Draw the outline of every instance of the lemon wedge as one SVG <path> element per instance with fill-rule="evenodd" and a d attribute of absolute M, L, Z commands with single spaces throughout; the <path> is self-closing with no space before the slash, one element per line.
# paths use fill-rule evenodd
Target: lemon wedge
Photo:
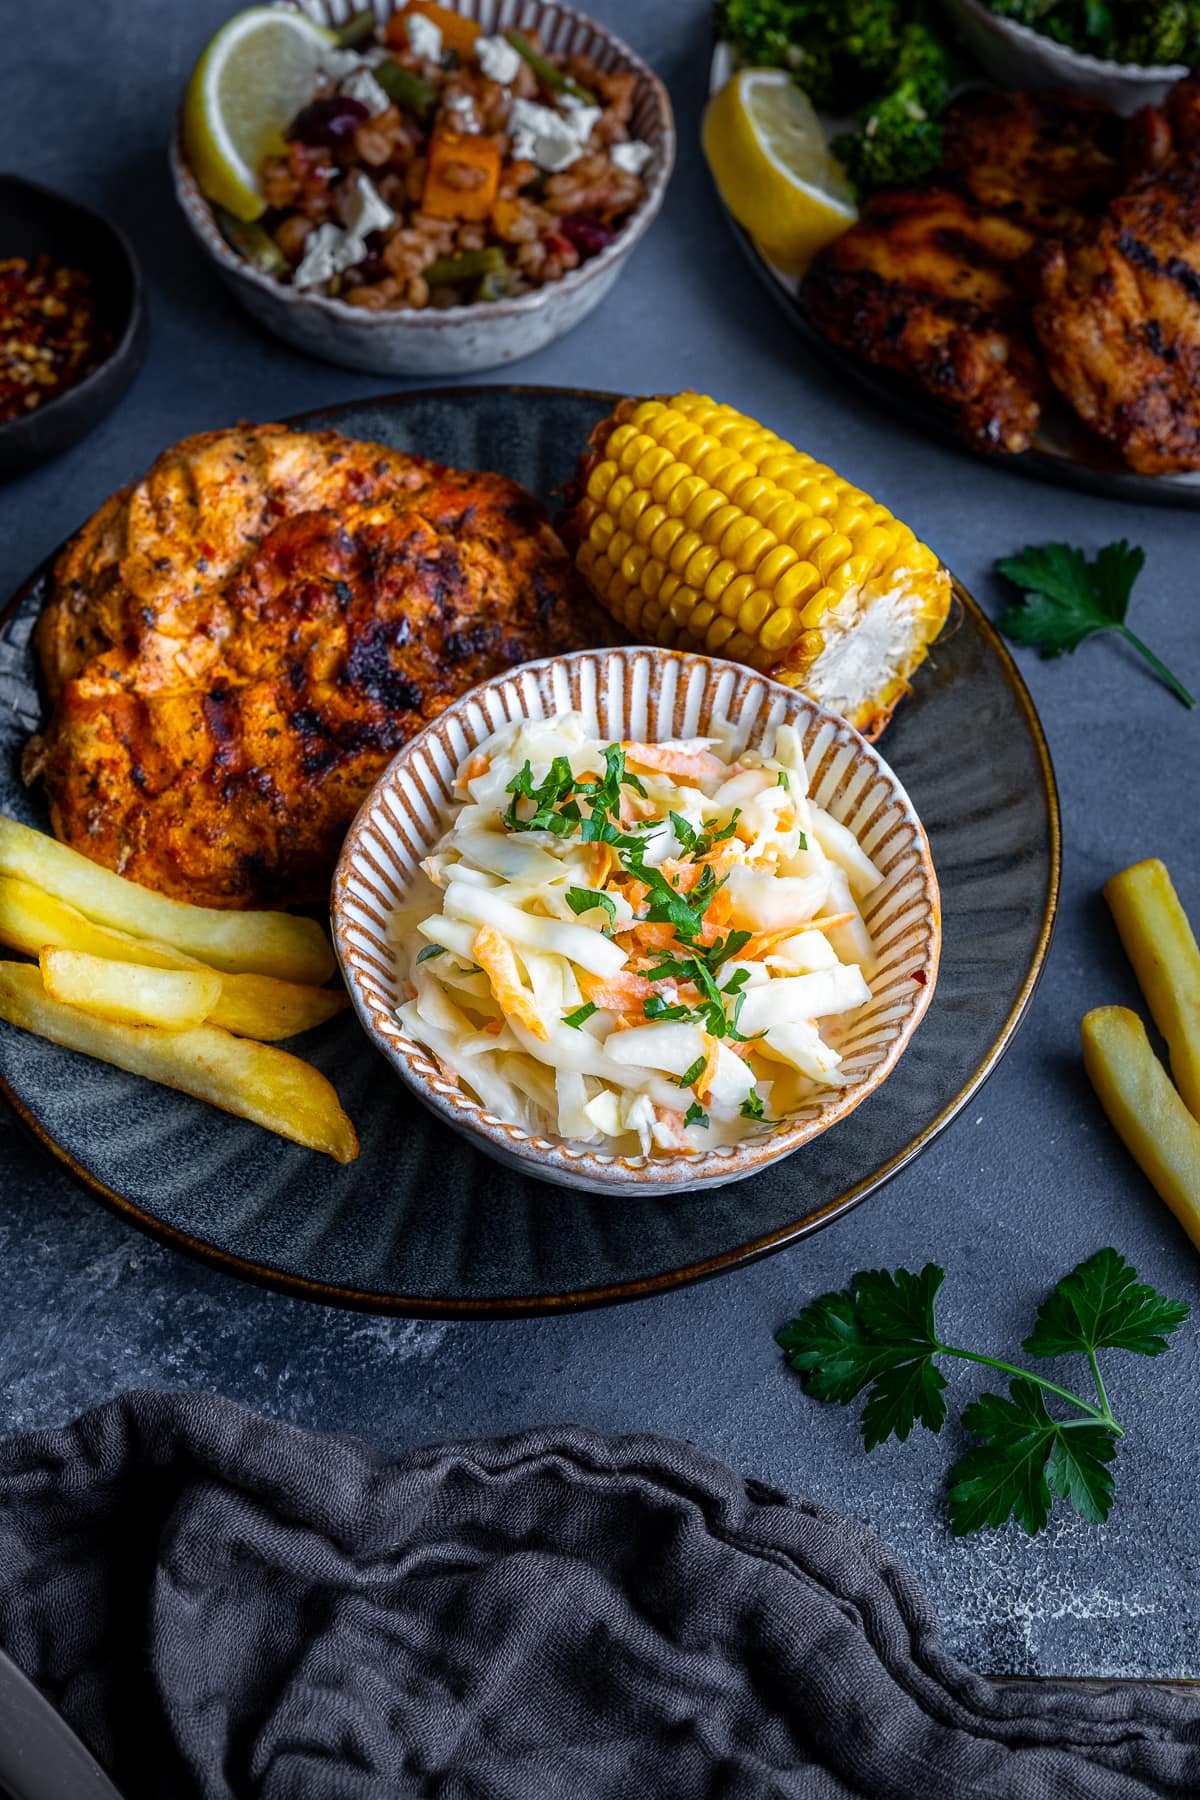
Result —
<path fill-rule="evenodd" d="M 857 213 L 850 183 L 825 144 L 823 132 L 810 100 L 785 70 L 743 69 L 709 101 L 701 128 L 703 149 L 724 203 L 776 267 L 790 274 L 801 274 L 814 255 L 856 221 Z"/>
<path fill-rule="evenodd" d="M 257 174 L 263 156 L 283 150 L 283 129 L 313 94 L 336 37 L 301 14 L 262 5 L 236 14 L 212 37 L 192 73 L 183 107 L 183 138 L 186 157 L 204 194 L 243 221 L 255 220 L 264 210 Z"/>

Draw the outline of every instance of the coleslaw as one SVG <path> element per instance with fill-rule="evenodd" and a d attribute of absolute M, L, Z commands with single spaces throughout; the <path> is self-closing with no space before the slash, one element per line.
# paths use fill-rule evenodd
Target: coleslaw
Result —
<path fill-rule="evenodd" d="M 871 941 L 859 905 L 883 877 L 849 830 L 811 800 L 801 738 L 788 724 L 778 727 L 769 754 L 741 748 L 733 727 L 703 739 L 610 743 L 589 735 L 579 714 L 508 724 L 478 746 L 457 772 L 455 814 L 392 923 L 408 994 L 397 1014 L 407 1033 L 431 1052 L 444 1072 L 497 1117 L 528 1131 L 622 1155 L 679 1156 L 738 1142 L 844 1081 L 838 1044 L 853 1013 L 870 1000 Z"/>

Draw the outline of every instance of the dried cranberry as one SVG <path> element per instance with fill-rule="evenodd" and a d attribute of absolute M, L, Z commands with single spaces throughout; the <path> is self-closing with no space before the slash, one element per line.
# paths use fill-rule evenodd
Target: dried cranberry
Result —
<path fill-rule="evenodd" d="M 614 233 L 605 226 L 580 214 L 570 214 L 562 217 L 560 223 L 562 233 L 576 249 L 581 258 L 585 259 L 598 254 L 612 242 Z"/>
<path fill-rule="evenodd" d="M 302 109 L 293 121 L 286 134 L 288 138 L 310 146 L 333 145 L 346 141 L 360 124 L 364 123 L 370 116 L 368 108 L 362 102 L 347 96 L 334 95 L 316 99 Z"/>
<path fill-rule="evenodd" d="M 368 254 L 349 272 L 360 285 L 379 281 L 387 275 L 388 269 L 378 251 L 368 250 Z"/>

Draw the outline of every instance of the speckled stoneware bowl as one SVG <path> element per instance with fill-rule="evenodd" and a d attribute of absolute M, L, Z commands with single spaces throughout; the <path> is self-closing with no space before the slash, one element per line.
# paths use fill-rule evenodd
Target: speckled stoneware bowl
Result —
<path fill-rule="evenodd" d="M 964 43 L 989 76 L 1009 89 L 1070 89 L 1096 98 L 1126 116 L 1142 106 L 1160 104 L 1170 87 L 1188 73 L 1184 65 L 1148 67 L 1105 60 L 1075 50 L 1010 19 L 997 16 L 983 0 L 941 0 Z"/>
<path fill-rule="evenodd" d="M 522 295 L 485 304 L 436 309 L 371 312 L 319 294 L 292 289 L 252 268 L 226 241 L 183 155 L 177 132 L 170 153 L 176 195 L 191 228 L 228 287 L 261 325 L 307 353 L 356 369 L 421 376 L 452 375 L 510 364 L 539 350 L 580 323 L 606 296 L 661 206 L 674 163 L 675 137 L 671 105 L 664 85 L 625 43 L 598 23 L 554 0 L 456 0 L 455 10 L 478 22 L 485 33 L 536 29 L 549 52 L 589 55 L 603 71 L 633 71 L 639 76 L 629 134 L 653 146 L 656 155 L 644 174 L 644 201 L 605 249 L 556 282 Z M 362 7 L 363 0 L 304 0 L 302 10 L 321 24 L 338 27 Z M 390 0 L 370 0 L 381 23 L 397 9 Z"/>
<path fill-rule="evenodd" d="M 363 805 L 346 839 L 332 887 L 334 938 L 351 995 L 366 1031 L 420 1101 L 507 1166 L 560 1185 L 594 1192 L 638 1186 L 685 1191 L 726 1184 L 754 1174 L 838 1123 L 872 1093 L 892 1070 L 933 996 L 940 950 L 940 897 L 925 834 L 911 802 L 887 764 L 851 727 L 803 696 L 737 664 L 641 646 L 582 652 L 526 665 L 482 685 L 449 708 L 400 752 Z M 849 1085 L 775 1123 L 765 1123 L 740 1144 L 680 1158 L 617 1157 L 556 1138 L 534 1136 L 491 1113 L 443 1075 L 429 1053 L 406 1034 L 394 1014 L 402 999 L 388 921 L 449 817 L 455 770 L 480 742 L 510 719 L 580 711 L 591 733 L 604 738 L 650 741 L 705 734 L 714 716 L 735 721 L 745 744 L 756 746 L 783 721 L 802 732 L 814 799 L 850 828 L 885 875 L 864 910 L 877 952 L 871 1003 L 854 1016 L 840 1044 Z"/>

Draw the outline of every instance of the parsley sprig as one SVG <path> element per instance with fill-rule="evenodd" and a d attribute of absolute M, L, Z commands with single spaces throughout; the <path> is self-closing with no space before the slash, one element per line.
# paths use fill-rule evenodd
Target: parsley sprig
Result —
<path fill-rule="evenodd" d="M 904 1441 L 918 1422 L 936 1434 L 945 1422 L 947 1381 L 935 1359 L 945 1356 L 984 1365 L 1010 1375 L 1007 1397 L 985 1392 L 963 1410 L 962 1425 L 977 1441 L 951 1470 L 949 1504 L 952 1529 L 957 1536 L 1014 1518 L 1030 1536 L 1045 1526 L 1056 1496 L 1093 1523 L 1108 1519 L 1115 1491 L 1110 1465 L 1124 1431 L 1114 1416 L 1097 1358 L 1101 1349 L 1120 1349 L 1155 1357 L 1169 1348 L 1167 1337 L 1182 1325 L 1190 1309 L 1139 1283 L 1134 1269 L 1111 1248 L 1097 1252 L 1060 1281 L 1043 1304 L 1023 1349 L 1034 1358 L 1085 1355 L 1095 1391 L 1094 1403 L 1024 1367 L 941 1341 L 935 1326 L 935 1302 L 945 1271 L 930 1263 L 918 1274 L 905 1270 L 860 1272 L 850 1288 L 816 1299 L 777 1334 L 777 1340 L 815 1398 L 847 1404 L 866 1392 L 860 1427 L 867 1452 L 893 1436 Z M 1072 1406 L 1078 1416 L 1062 1418 L 1048 1410 L 1047 1395 Z"/>
<path fill-rule="evenodd" d="M 1022 598 L 999 618 L 1000 629 L 1017 642 L 1037 646 L 1045 659 L 1072 652 L 1094 634 L 1114 629 L 1145 658 L 1171 690 L 1187 707 L 1194 708 L 1197 702 L 1180 681 L 1125 624 L 1132 587 L 1145 562 L 1144 551 L 1121 540 L 1103 547 L 1090 562 L 1080 550 L 1061 543 L 1028 547 L 1017 556 L 1000 559 L 995 566 L 999 573 L 1021 590 Z"/>

